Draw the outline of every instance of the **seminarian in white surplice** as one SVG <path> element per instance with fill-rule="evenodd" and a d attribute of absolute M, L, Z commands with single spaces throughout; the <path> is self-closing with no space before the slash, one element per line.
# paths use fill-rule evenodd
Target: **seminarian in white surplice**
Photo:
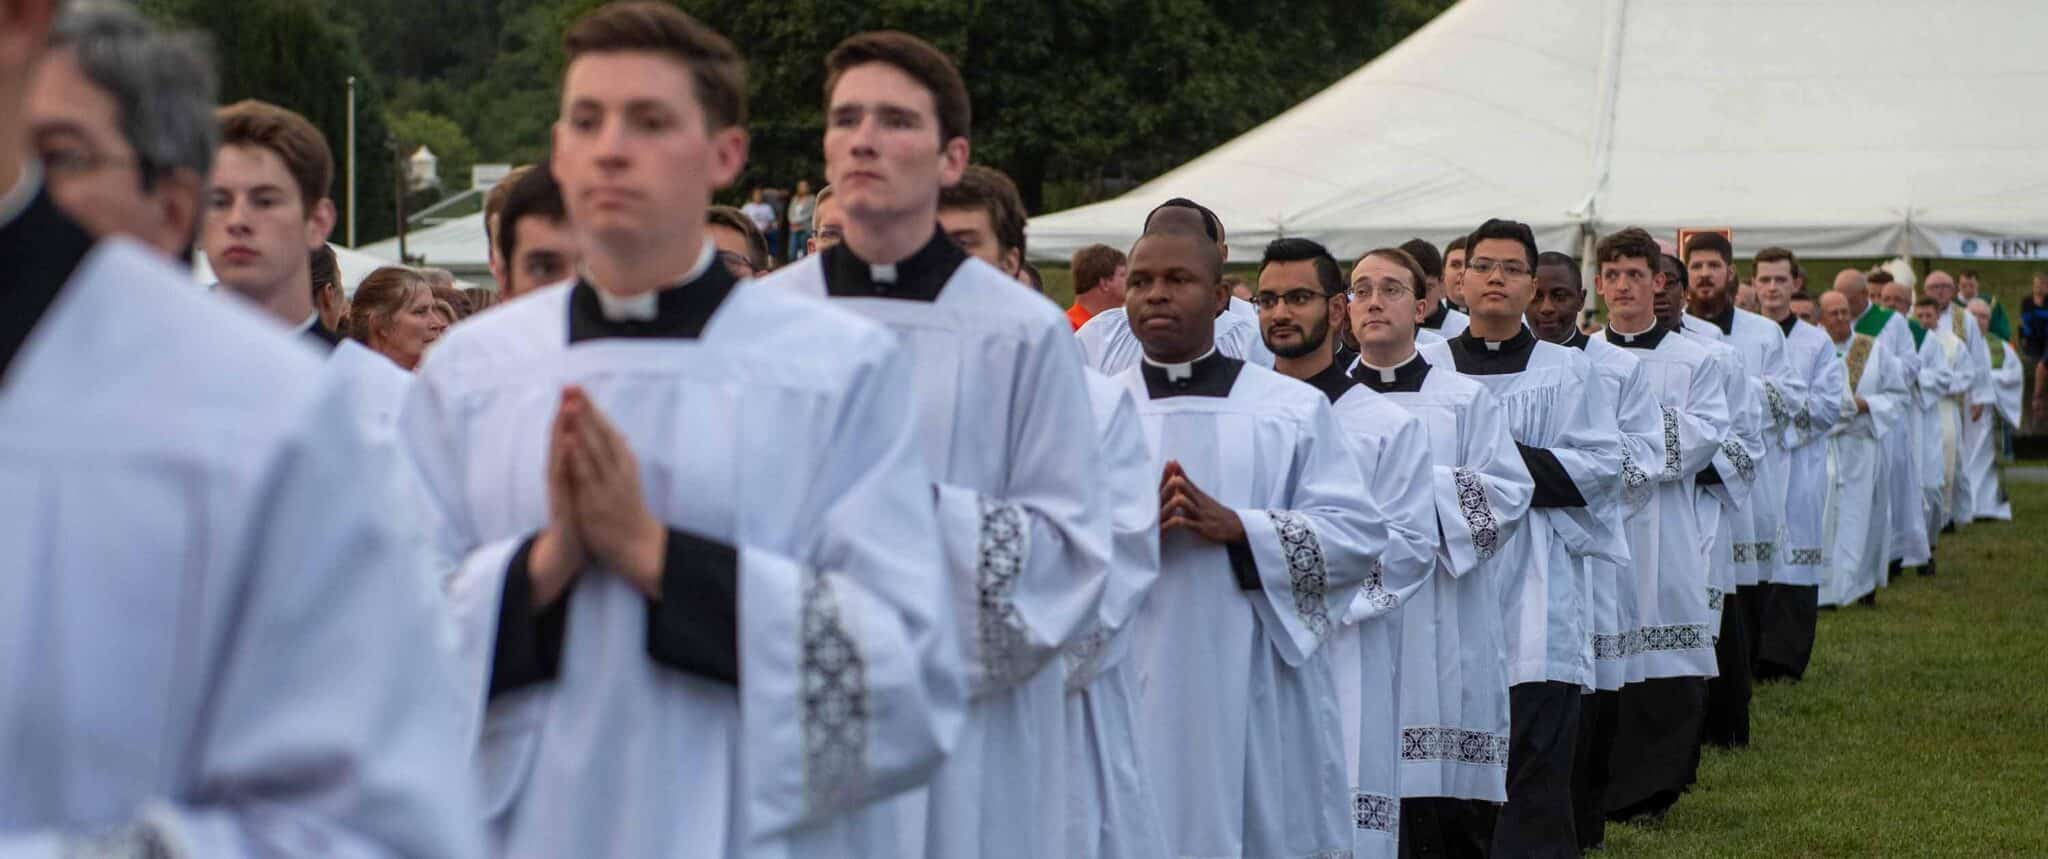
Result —
<path fill-rule="evenodd" d="M 966 708 L 965 680 L 952 645 L 930 484 L 917 443 L 910 357 L 889 332 L 856 316 L 767 286 L 733 279 L 702 230 L 709 196 L 742 168 L 744 84 L 738 52 L 721 36 L 669 7 L 623 4 L 603 8 L 573 25 L 551 169 L 561 182 L 585 261 L 578 279 L 538 290 L 452 330 L 426 359 L 400 421 L 436 509 L 478 709 L 487 708 L 475 765 L 494 856 L 826 857 L 890 855 L 900 843 L 893 809 L 875 801 L 923 783 L 941 760 Z M 683 118 L 622 147 L 616 139 L 647 110 Z"/>
<path fill-rule="evenodd" d="M 1364 489 L 1357 455 L 1321 391 L 1214 351 L 1213 322 L 1227 297 L 1214 244 L 1197 232 L 1147 234 L 1131 251 L 1126 303 L 1148 357 L 1116 378 L 1135 396 L 1161 482 L 1161 576 L 1131 625 L 1142 767 L 1155 796 L 1174 855 L 1321 858 L 1350 852 L 1353 826 L 1335 684 L 1324 647 L 1386 543 L 1384 518 Z"/>
<path fill-rule="evenodd" d="M 1352 854 L 1355 859 L 1398 856 L 1401 741 L 1399 656 L 1400 618 L 1406 601 L 1426 584 L 1434 565 L 1436 515 L 1431 494 L 1420 490 L 1431 482 L 1425 424 L 1358 380 L 1336 356 L 1347 308 L 1342 270 L 1324 246 L 1303 238 L 1282 238 L 1270 243 L 1265 250 L 1254 295 L 1265 345 L 1275 356 L 1275 371 L 1307 383 L 1323 394 L 1357 451 L 1364 486 L 1386 518 L 1387 542 L 1345 610 L 1336 636 L 1325 645 L 1336 680 L 1351 794 Z M 1394 250 L 1366 253 L 1361 271 L 1368 282 L 1387 287 L 1413 308 L 1416 276 L 1397 266 Z M 1367 313 L 1376 308 L 1374 286 L 1360 286 L 1354 306 Z"/>

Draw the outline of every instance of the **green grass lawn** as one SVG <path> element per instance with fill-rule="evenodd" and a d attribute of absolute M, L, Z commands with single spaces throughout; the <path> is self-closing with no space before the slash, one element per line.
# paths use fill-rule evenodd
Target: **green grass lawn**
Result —
<path fill-rule="evenodd" d="M 1657 825 L 1610 825 L 1604 857 L 2048 856 L 2048 527 L 2048 484 L 2010 485 L 2018 523 L 1981 523 L 1941 540 L 1938 578 L 1909 577 L 1878 594 L 1878 605 L 1822 612 L 1814 660 L 1803 684 L 1759 686 L 1752 706 L 1752 746 L 1736 753 L 1708 749 L 1697 786 Z"/>

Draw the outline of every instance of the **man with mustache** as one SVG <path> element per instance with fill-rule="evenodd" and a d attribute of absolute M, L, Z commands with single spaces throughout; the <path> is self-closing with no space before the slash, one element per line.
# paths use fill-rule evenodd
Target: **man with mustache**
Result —
<path fill-rule="evenodd" d="M 1434 565 L 1436 517 L 1429 494 L 1411 490 L 1430 482 L 1428 446 L 1422 422 L 1358 381 L 1335 360 L 1336 328 L 1342 326 L 1347 305 L 1341 270 L 1325 248 L 1308 239 L 1280 238 L 1266 246 L 1255 295 L 1268 348 L 1275 352 L 1277 372 L 1306 382 L 1323 393 L 1358 451 L 1365 486 L 1387 519 L 1388 546 L 1375 560 L 1364 587 L 1348 603 L 1335 638 L 1327 645 L 1336 679 L 1345 738 L 1345 758 L 1352 790 L 1353 856 L 1397 855 L 1400 731 L 1397 661 L 1399 631 L 1397 610 L 1426 580 Z"/>
<path fill-rule="evenodd" d="M 1687 292 L 1687 330 L 1700 337 L 1720 340 L 1738 354 L 1753 410 L 1754 441 L 1749 453 L 1752 473 L 1750 503 L 1727 511 L 1732 521 L 1731 563 L 1737 587 L 1725 598 L 1719 645 L 1721 673 L 1710 685 L 1707 737 L 1719 746 L 1739 746 L 1748 744 L 1748 713 L 1755 638 L 1761 623 L 1758 584 L 1776 579 L 1790 462 L 1784 434 L 1792 430 L 1796 405 L 1805 399 L 1806 384 L 1784 359 L 1784 333 L 1767 318 L 1737 307 L 1731 242 L 1720 233 L 1702 232 L 1688 238 L 1684 249 L 1690 282 Z"/>

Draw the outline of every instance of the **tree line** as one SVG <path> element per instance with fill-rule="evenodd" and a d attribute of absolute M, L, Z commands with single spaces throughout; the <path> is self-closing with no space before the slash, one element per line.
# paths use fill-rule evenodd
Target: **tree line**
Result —
<path fill-rule="evenodd" d="M 749 167 L 731 196 L 756 183 L 788 187 L 801 177 L 821 181 L 823 57 L 845 35 L 873 28 L 903 29 L 925 37 L 955 56 L 974 96 L 974 158 L 1009 172 L 1033 212 L 1056 210 L 1113 195 L 1204 152 L 1279 113 L 1355 69 L 1451 5 L 1452 0 L 1019 0 L 1000 4 L 980 0 L 670 0 L 731 38 L 748 60 L 752 146 Z M 211 32 L 221 61 L 223 101 L 257 97 L 299 110 L 327 132 L 341 158 L 348 77 L 357 78 L 358 240 L 373 241 L 395 232 L 400 157 L 425 144 L 440 157 L 441 189 L 408 199 L 410 209 L 467 186 L 469 165 L 480 162 L 530 163 L 544 156 L 556 106 L 563 28 L 604 0 L 142 0 L 143 10 L 162 20 Z"/>

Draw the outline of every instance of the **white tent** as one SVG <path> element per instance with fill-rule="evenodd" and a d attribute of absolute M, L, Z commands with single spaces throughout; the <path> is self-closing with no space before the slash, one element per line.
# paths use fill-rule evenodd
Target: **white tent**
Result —
<path fill-rule="evenodd" d="M 1799 0 L 1464 0 L 1379 58 L 1269 122 L 1118 198 L 1033 219 L 1028 228 L 1033 259 L 1062 260 L 1089 242 L 1128 247 L 1150 208 L 1171 197 L 1186 196 L 1214 208 L 1225 222 L 1234 260 L 1253 259 L 1268 240 L 1285 235 L 1318 239 L 1343 258 L 1419 236 L 1441 243 L 1495 215 L 1529 222 L 1545 248 L 1580 253 L 1587 237 L 1635 224 L 1667 238 L 1680 226 L 1732 226 L 1739 255 L 1776 243 L 1818 257 L 1906 254 L 1984 259 L 2048 257 L 2048 115 L 2037 107 L 2048 81 L 2048 4 L 2042 0 Z"/>
<path fill-rule="evenodd" d="M 378 268 L 393 264 L 385 259 L 330 243 L 330 247 L 335 253 L 344 295 L 352 298 L 358 283 Z M 193 255 L 193 275 L 196 282 L 207 287 L 215 284 L 216 280 L 204 253 L 195 251 Z"/>
<path fill-rule="evenodd" d="M 445 268 L 460 276 L 489 280 L 488 261 L 489 246 L 485 235 L 484 216 L 480 212 L 450 220 L 434 226 L 410 231 L 406 237 L 406 252 L 426 266 Z M 395 263 L 401 263 L 398 241 L 396 237 L 361 246 L 361 252 Z"/>

